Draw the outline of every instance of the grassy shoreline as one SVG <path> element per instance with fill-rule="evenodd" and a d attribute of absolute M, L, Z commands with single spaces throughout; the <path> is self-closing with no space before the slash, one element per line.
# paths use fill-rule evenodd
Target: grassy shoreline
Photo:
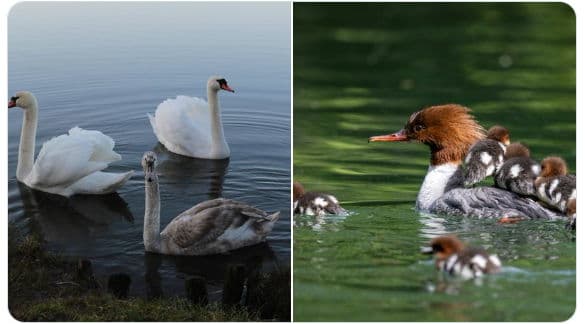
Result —
<path fill-rule="evenodd" d="M 162 298 L 151 300 L 138 297 L 119 299 L 108 292 L 105 285 L 94 278 L 92 274 L 83 274 L 78 261 L 46 251 L 43 246 L 41 239 L 33 235 L 21 237 L 9 234 L 9 311 L 14 318 L 20 321 L 239 321 L 254 321 L 267 320 L 290 321 L 290 269 L 283 270 L 260 275 L 256 291 L 262 291 L 248 300 L 247 305 L 224 305 L 220 303 L 212 303 L 205 305 L 198 305 L 185 298 Z"/>

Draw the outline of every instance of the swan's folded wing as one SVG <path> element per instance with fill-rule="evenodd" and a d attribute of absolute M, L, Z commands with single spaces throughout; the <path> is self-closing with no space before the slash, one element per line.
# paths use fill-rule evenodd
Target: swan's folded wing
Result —
<path fill-rule="evenodd" d="M 30 184 L 39 187 L 54 187 L 61 186 L 66 187 L 95 172 L 100 171 L 106 168 L 113 157 L 108 155 L 103 152 L 106 145 L 110 145 L 105 139 L 101 138 L 94 133 L 81 130 L 81 132 L 73 129 L 73 135 L 66 134 L 54 138 L 44 143 L 36 160 L 29 178 Z"/>
<path fill-rule="evenodd" d="M 270 221 L 274 221 L 274 215 L 269 215 L 265 212 L 250 206 L 244 203 L 227 199 L 220 198 L 201 203 L 179 215 L 161 232 L 161 236 L 173 240 L 175 244 L 183 248 L 198 244 L 204 244 L 213 241 L 223 234 L 230 227 L 236 228 L 241 226 L 251 218 L 261 222 Z"/>
<path fill-rule="evenodd" d="M 236 201 L 224 198 L 217 198 L 210 200 L 204 201 L 183 212 L 181 215 L 184 214 L 191 214 L 193 215 L 201 212 L 207 209 L 214 208 L 219 206 L 231 204 Z M 176 217 L 171 223 L 178 220 L 179 218 L 180 217 Z"/>
<path fill-rule="evenodd" d="M 197 244 L 206 244 L 216 239 L 223 234 L 231 222 L 231 218 L 225 211 L 222 207 L 207 208 L 197 213 L 191 213 L 191 210 L 185 211 L 174 219 L 161 233 L 162 238 L 171 240 L 180 247 L 185 248 Z"/>
<path fill-rule="evenodd" d="M 112 162 L 121 160 L 121 156 L 113 150 L 115 145 L 115 143 L 113 139 L 99 131 L 91 130 L 85 130 L 78 127 L 74 127 L 69 131 L 69 135 L 73 137 L 80 137 L 86 139 L 90 141 L 94 144 L 94 150 L 90 159 L 91 161 L 95 161 Z"/>
<path fill-rule="evenodd" d="M 175 99 L 168 99 L 158 105 L 155 115 L 156 134 L 159 141 L 171 151 L 194 156 L 201 152 L 208 153 L 211 149 L 210 124 L 209 109 L 207 103 L 202 99 L 183 96 L 179 96 Z"/>
<path fill-rule="evenodd" d="M 234 200 L 223 198 L 216 198 L 216 199 L 205 201 L 198 204 L 185 212 L 186 213 L 195 214 L 210 208 L 221 207 L 225 210 L 229 210 L 238 211 L 241 215 L 257 219 L 262 221 L 271 220 L 269 214 L 262 210 L 251 206 L 245 203 Z"/>

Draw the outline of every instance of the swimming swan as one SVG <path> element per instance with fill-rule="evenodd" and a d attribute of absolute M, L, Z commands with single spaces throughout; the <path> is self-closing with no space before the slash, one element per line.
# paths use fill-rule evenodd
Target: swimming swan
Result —
<path fill-rule="evenodd" d="M 145 178 L 145 208 L 143 240 L 146 251 L 164 254 L 179 255 L 206 255 L 220 253 L 263 242 L 279 217 L 279 212 L 270 214 L 241 202 L 228 199 L 220 198 L 202 202 L 185 211 L 172 220 L 161 233 L 160 230 L 160 199 L 158 179 L 155 169 L 156 163 L 156 155 L 152 152 L 146 152 L 143 157 L 142 162 Z"/>
<path fill-rule="evenodd" d="M 169 151 L 182 155 L 196 158 L 211 159 L 222 159 L 230 157 L 230 151 L 224 136 L 218 97 L 218 91 L 222 90 L 234 92 L 228 85 L 224 78 L 217 76 L 213 76 L 208 79 L 207 86 L 207 92 L 209 104 L 204 100 L 197 97 L 179 96 L 175 99 L 168 99 L 159 104 L 154 116 L 147 114 L 154 132 L 158 139 Z"/>
<path fill-rule="evenodd" d="M 121 156 L 113 150 L 115 143 L 113 139 L 98 131 L 86 130 L 76 127 L 70 129 L 69 133 L 55 137 L 44 143 L 35 162 L 34 158 L 35 148 L 35 140 L 38 121 L 38 104 L 34 95 L 26 91 L 19 91 L 8 101 L 8 108 L 19 107 L 24 110 L 24 114 L 20 140 L 16 178 L 21 182 L 32 188 L 46 192 L 69 197 L 75 194 L 108 194 L 116 191 L 132 176 L 133 171 L 122 173 L 113 173 L 101 172 L 112 162 L 120 160 Z"/>

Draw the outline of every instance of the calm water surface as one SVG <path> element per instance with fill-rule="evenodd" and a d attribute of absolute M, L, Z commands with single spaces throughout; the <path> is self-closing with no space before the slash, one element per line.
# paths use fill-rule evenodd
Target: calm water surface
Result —
<path fill-rule="evenodd" d="M 526 143 L 537 160 L 553 153 L 565 157 L 572 173 L 576 173 L 575 44 L 575 15 L 564 4 L 470 4 L 349 4 L 337 6 L 296 3 L 294 9 L 294 176 L 309 189 L 334 192 L 351 214 L 347 217 L 331 216 L 326 217 L 294 216 L 294 319 L 303 321 L 563 321 L 574 312 L 576 292 L 575 245 L 572 235 L 564 230 L 564 222 L 535 221 L 504 225 L 492 221 L 420 214 L 413 209 L 417 193 L 428 167 L 429 153 L 427 146 L 414 143 L 367 143 L 367 137 L 396 131 L 403 127 L 411 113 L 427 105 L 455 102 L 471 107 L 479 122 L 486 128 L 498 123 L 510 128 L 512 140 Z M 466 242 L 484 247 L 499 255 L 505 265 L 502 273 L 477 282 L 452 280 L 437 275 L 430 258 L 419 254 L 419 249 L 435 235 L 455 232 Z"/>
<path fill-rule="evenodd" d="M 123 3 L 81 3 L 57 4 L 23 3 L 14 7 L 9 16 L 9 95 L 24 89 L 34 92 L 39 102 L 39 127 L 37 135 L 37 153 L 44 141 L 66 132 L 74 126 L 101 131 L 116 140 L 116 150 L 124 158 L 107 169 L 112 172 L 137 171 L 133 177 L 117 194 L 105 196 L 80 196 L 67 199 L 30 190 L 16 182 L 15 175 L 22 110 L 9 110 L 9 166 L 9 219 L 22 231 L 40 233 L 51 249 L 68 256 L 77 256 L 90 259 L 98 276 L 124 271 L 132 276 L 131 295 L 183 295 L 184 279 L 196 274 L 207 277 L 212 298 L 220 295 L 224 272 L 230 264 L 245 264 L 248 270 L 259 269 L 270 270 L 276 266 L 290 264 L 290 15 L 289 4 Z M 146 150 L 158 152 L 163 227 L 181 212 L 202 201 L 218 197 L 237 199 L 268 211 L 281 210 L 281 216 L 266 244 L 247 248 L 222 255 L 203 257 L 169 257 L 145 253 L 142 241 L 144 206 L 144 181 L 140 160 Z M 212 73 L 224 76 L 236 93 L 220 92 L 224 129 L 231 151 L 230 160 L 212 161 L 186 158 L 169 152 L 157 142 L 146 115 L 164 100 L 179 95 L 206 97 L 206 80 Z"/>

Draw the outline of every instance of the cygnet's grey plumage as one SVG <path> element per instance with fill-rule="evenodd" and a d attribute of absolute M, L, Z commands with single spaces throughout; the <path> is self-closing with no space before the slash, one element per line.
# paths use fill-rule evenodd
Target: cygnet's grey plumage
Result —
<path fill-rule="evenodd" d="M 265 241 L 279 217 L 279 212 L 271 214 L 241 202 L 229 199 L 219 198 L 202 202 L 185 211 L 170 222 L 164 230 L 160 233 L 160 198 L 158 180 L 155 169 L 156 155 L 152 152 L 146 152 L 142 160 L 145 176 L 145 185 L 146 203 L 143 238 L 146 251 L 174 255 L 205 255 L 221 253 L 256 244 Z"/>

